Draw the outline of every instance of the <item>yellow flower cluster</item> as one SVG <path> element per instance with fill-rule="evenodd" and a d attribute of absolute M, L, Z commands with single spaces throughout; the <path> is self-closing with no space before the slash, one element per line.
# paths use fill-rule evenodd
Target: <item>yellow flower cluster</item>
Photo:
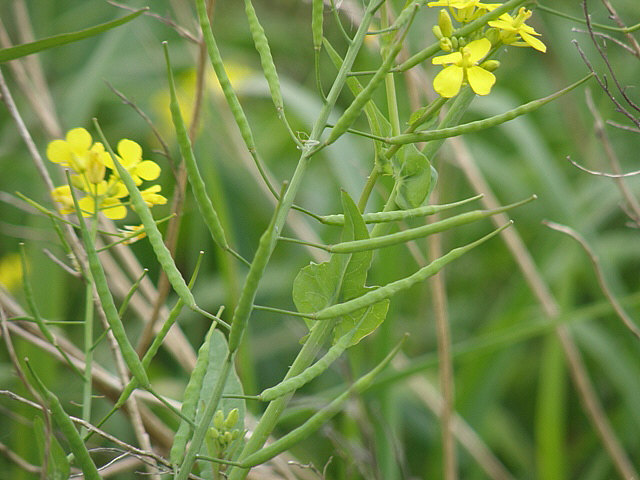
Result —
<path fill-rule="evenodd" d="M 449 7 L 449 12 L 441 9 L 438 24 L 432 30 L 438 39 L 442 50 L 453 53 L 432 58 L 432 64 L 446 66 L 434 79 L 433 84 L 435 91 L 444 97 L 450 98 L 458 94 L 463 84 L 468 84 L 477 95 L 488 95 L 496 80 L 492 72 L 500 65 L 496 60 L 485 60 L 492 50 L 502 45 L 531 47 L 542 52 L 546 52 L 546 45 L 536 37 L 540 35 L 531 26 L 524 24 L 531 16 L 532 12 L 521 6 L 515 17 L 507 13 L 500 15 L 497 20 L 488 21 L 488 29 L 474 33 L 470 38 L 454 36 L 454 29 L 451 16 L 461 24 L 468 23 L 493 10 L 501 5 L 500 3 L 484 3 L 477 0 L 440 0 L 426 3 L 430 7 Z"/>
<path fill-rule="evenodd" d="M 122 200 L 128 196 L 128 191 L 119 177 L 111 156 L 100 142 L 94 142 L 88 131 L 83 128 L 74 128 L 68 132 L 64 140 L 60 139 L 52 141 L 47 148 L 47 156 L 50 161 L 69 168 L 74 172 L 71 178 L 72 185 L 85 194 L 78 202 L 84 216 L 89 216 L 101 211 L 107 218 L 116 220 L 124 218 L 127 214 L 126 204 Z M 161 172 L 160 167 L 153 161 L 143 160 L 141 147 L 133 140 L 121 139 L 117 146 L 118 160 L 133 178 L 137 185 L 141 185 L 144 180 L 150 181 L 158 178 Z M 60 213 L 65 214 L 75 212 L 70 185 L 64 185 L 54 189 L 51 193 L 52 198 L 59 206 Z M 149 207 L 167 202 L 166 198 L 159 194 L 161 189 L 160 185 L 154 185 L 141 191 L 143 197 Z"/>

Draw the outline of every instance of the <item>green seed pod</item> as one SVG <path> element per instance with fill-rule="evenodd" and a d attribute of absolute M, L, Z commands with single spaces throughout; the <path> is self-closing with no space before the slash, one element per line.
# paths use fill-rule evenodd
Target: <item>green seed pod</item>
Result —
<path fill-rule="evenodd" d="M 437 39 L 441 40 L 444 36 L 440 27 L 436 25 L 432 27 L 432 31 L 434 35 Z"/>
<path fill-rule="evenodd" d="M 450 37 L 453 32 L 453 27 L 452 23 L 451 18 L 446 10 L 441 9 L 439 15 L 439 19 L 438 24 L 442 33 L 446 37 Z"/>
<path fill-rule="evenodd" d="M 444 37 L 440 39 L 439 44 L 442 51 L 448 52 L 452 50 L 453 48 L 453 44 L 451 38 L 447 37 Z"/>
<path fill-rule="evenodd" d="M 491 72 L 494 71 L 499 68 L 500 64 L 501 63 L 497 60 L 487 60 L 480 65 L 480 67 L 486 70 Z"/>
<path fill-rule="evenodd" d="M 231 410 L 227 416 L 226 420 L 224 422 L 224 426 L 226 430 L 230 430 L 234 427 L 237 422 L 239 418 L 239 412 L 237 408 L 235 408 Z"/>
<path fill-rule="evenodd" d="M 213 423 L 216 428 L 221 430 L 224 429 L 224 415 L 222 411 L 223 410 L 217 410 L 215 414 L 213 419 Z"/>

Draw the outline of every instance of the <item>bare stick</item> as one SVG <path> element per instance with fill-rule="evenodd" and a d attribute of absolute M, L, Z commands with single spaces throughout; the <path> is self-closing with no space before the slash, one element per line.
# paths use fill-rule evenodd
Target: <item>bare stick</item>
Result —
<path fill-rule="evenodd" d="M 614 173 L 621 174 L 621 167 L 615 151 L 606 132 L 602 118 L 598 110 L 595 106 L 589 89 L 585 89 L 586 102 L 589 109 L 594 118 L 594 127 L 597 138 L 601 141 L 608 160 Z M 630 208 L 634 213 L 633 218 L 638 224 L 640 221 L 640 204 L 628 187 L 622 178 L 616 178 L 615 181 L 623 197 Z"/>
<path fill-rule="evenodd" d="M 589 169 L 579 164 L 574 160 L 567 156 L 567 160 L 571 162 L 574 166 L 583 171 L 592 175 L 596 176 L 600 176 L 610 178 L 623 178 L 635 176 L 640 174 L 640 170 L 624 173 L 617 174 L 598 171 Z"/>
<path fill-rule="evenodd" d="M 542 223 L 550 228 L 565 234 L 577 241 L 590 258 L 600 286 L 604 294 L 618 316 L 626 327 L 640 340 L 640 329 L 629 316 L 625 311 L 607 284 L 598 257 L 590 246 L 586 241 L 579 233 L 567 226 L 548 221 Z"/>

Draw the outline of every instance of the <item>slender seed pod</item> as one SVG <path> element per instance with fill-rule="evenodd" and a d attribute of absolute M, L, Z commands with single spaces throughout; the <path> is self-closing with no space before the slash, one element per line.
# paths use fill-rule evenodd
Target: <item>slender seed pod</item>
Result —
<path fill-rule="evenodd" d="M 179 298 L 171 310 L 166 320 L 160 330 L 154 338 L 153 341 L 143 356 L 142 363 L 145 368 L 148 368 L 152 360 L 159 349 L 169 331 L 176 321 L 181 311 L 184 304 L 183 300 Z M 132 393 L 139 385 L 135 377 L 129 381 L 123 390 L 112 408 L 96 426 L 99 427 L 105 423 L 116 411 L 124 405 Z M 203 252 L 201 251 L 196 264 L 189 284 L 189 288 L 193 288 L 202 260 Z M 91 432 L 87 435 L 91 436 Z"/>
<path fill-rule="evenodd" d="M 538 198 L 534 195 L 527 199 L 516 203 L 492 210 L 479 210 L 468 212 L 436 222 L 419 227 L 402 231 L 387 235 L 361 240 L 350 241 L 328 246 L 326 250 L 332 253 L 352 253 L 358 251 L 372 250 L 406 242 L 412 240 L 451 229 L 455 227 L 468 224 L 509 210 L 525 204 Z"/>
<path fill-rule="evenodd" d="M 307 420 L 304 424 L 285 435 L 271 444 L 244 459 L 241 463 L 243 468 L 252 467 L 263 463 L 283 452 L 295 445 L 315 431 L 340 411 L 346 400 L 354 393 L 361 393 L 369 387 L 375 378 L 390 362 L 400 349 L 406 338 L 406 334 L 402 339 L 379 364 L 366 374 L 360 378 L 349 388 L 330 403 Z"/>
<path fill-rule="evenodd" d="M 199 171 L 190 140 L 180 110 L 177 98 L 168 49 L 167 42 L 163 42 L 164 51 L 166 62 L 170 93 L 170 106 L 171 114 L 178 141 L 181 154 L 184 160 L 189 180 L 200 211 L 211 234 L 215 242 L 223 249 L 228 250 L 229 248 L 223 228 L 217 213 L 207 192 L 205 184 Z"/>
<path fill-rule="evenodd" d="M 438 205 L 428 205 L 406 210 L 400 210 L 384 212 L 379 212 L 365 213 L 362 216 L 366 224 L 379 223 L 383 223 L 407 219 L 432 215 L 441 212 L 469 203 L 482 198 L 482 194 L 460 201 L 448 204 Z M 344 225 L 344 214 L 337 214 L 318 217 L 321 223 L 329 225 Z"/>
<path fill-rule="evenodd" d="M 243 139 L 265 184 L 275 197 L 277 193 L 267 177 L 265 170 L 257 153 L 254 138 L 248 121 L 236 94 L 227 75 L 221 55 L 214 36 L 208 16 L 206 7 L 205 0 L 196 0 L 196 6 L 202 32 L 209 57 L 224 95 Z"/>
<path fill-rule="evenodd" d="M 215 326 L 213 323 L 199 349 L 195 366 L 192 372 L 187 385 L 184 391 L 181 412 L 185 417 L 195 419 L 198 399 L 207 368 L 209 359 L 210 338 Z M 192 428 L 187 422 L 183 421 L 180 424 L 174 436 L 169 458 L 172 465 L 176 465 L 181 462 L 188 442 L 192 433 Z"/>
<path fill-rule="evenodd" d="M 312 35 L 314 51 L 315 50 L 319 52 L 321 50 L 323 42 L 323 26 L 324 4 L 323 0 L 312 0 Z"/>
<path fill-rule="evenodd" d="M 108 151 L 117 170 L 119 178 L 122 180 L 128 190 L 131 202 L 141 220 L 144 225 L 147 236 L 156 256 L 170 283 L 178 295 L 188 307 L 194 310 L 199 311 L 194 298 L 183 278 L 176 266 L 170 253 L 164 242 L 161 234 L 157 227 L 149 208 L 142 197 L 139 190 L 130 174 L 120 163 L 118 159 L 104 135 L 96 119 L 94 119 L 94 123 L 103 143 Z"/>
<path fill-rule="evenodd" d="M 131 372 L 143 387 L 148 387 L 150 384 L 147 374 L 135 350 L 129 341 L 115 305 L 115 303 L 107 282 L 103 267 L 99 260 L 92 237 L 86 225 L 76 196 L 72 186 L 71 192 L 88 260 L 91 274 L 99 298 L 108 323 L 121 351 L 124 360 Z M 71 186 L 69 173 L 67 170 L 67 178 Z"/>
<path fill-rule="evenodd" d="M 591 78 L 595 74 L 591 73 L 578 81 L 553 94 L 546 97 L 529 102 L 507 112 L 481 120 L 476 121 L 452 127 L 428 131 L 421 131 L 409 134 L 402 134 L 386 139 L 387 143 L 398 145 L 436 140 L 458 136 L 463 134 L 475 132 L 488 128 L 499 125 L 522 115 L 536 110 L 546 104 L 565 94 L 574 89 Z"/>
<path fill-rule="evenodd" d="M 344 335 L 332 346 L 322 358 L 299 374 L 281 382 L 277 385 L 264 390 L 259 396 L 260 400 L 265 401 L 271 401 L 279 397 L 283 396 L 300 388 L 321 374 L 349 347 L 354 336 L 361 322 L 359 324 Z M 363 318 L 367 317 L 365 312 Z"/>
<path fill-rule="evenodd" d="M 511 225 L 511 222 L 479 239 L 465 246 L 456 248 L 409 276 L 386 285 L 370 291 L 361 296 L 343 303 L 333 305 L 311 315 L 310 318 L 317 320 L 325 320 L 341 316 L 369 306 L 385 299 L 389 298 L 399 292 L 407 289 L 417 283 L 425 280 L 439 271 L 445 266 L 477 246 L 483 243 L 496 235 L 503 230 Z"/>
<path fill-rule="evenodd" d="M 280 206 L 279 202 L 270 223 L 261 237 L 253 260 L 245 281 L 244 287 L 242 291 L 235 310 L 231 324 L 231 330 L 229 336 L 229 352 L 234 353 L 238 348 L 250 316 L 257 291 L 258 284 L 263 275 L 272 251 L 272 247 L 277 238 L 277 231 L 275 227 L 275 223 Z M 284 196 L 281 194 L 280 199 Z"/>
<path fill-rule="evenodd" d="M 296 144 L 301 147 L 301 143 L 291 128 L 286 118 L 284 107 L 284 102 L 281 91 L 280 83 L 267 38 L 264 29 L 260 23 L 255 10 L 250 0 L 244 0 L 245 6 L 245 10 L 254 45 L 259 55 L 264 76 L 269 88 L 272 100 L 276 109 L 278 116 L 282 121 L 289 134 Z"/>
<path fill-rule="evenodd" d="M 66 439 L 72 452 L 82 471 L 85 478 L 89 480 L 100 480 L 101 477 L 96 466 L 91 457 L 83 440 L 69 416 L 65 411 L 60 401 L 54 393 L 49 390 L 35 373 L 28 362 L 26 362 L 31 374 L 35 380 L 39 392 L 43 397 L 49 407 L 53 419 Z"/>
<path fill-rule="evenodd" d="M 264 29 L 260 23 L 255 10 L 252 4 L 251 0 L 244 0 L 246 13 L 250 30 L 256 50 L 260 57 L 262 69 L 269 88 L 274 105 L 279 113 L 284 110 L 284 105 L 278 76 L 266 35 Z"/>
<path fill-rule="evenodd" d="M 403 46 L 403 41 L 409 28 L 405 28 L 402 32 L 399 33 L 390 48 L 387 56 L 367 85 L 356 97 L 351 104 L 337 121 L 324 145 L 329 145 L 334 142 L 347 131 L 360 114 L 365 105 L 369 102 L 375 90 L 385 77 Z M 399 26 L 405 23 L 410 24 L 417 10 L 417 5 L 416 4 L 403 10 L 396 20 L 393 26 Z M 406 16 L 409 11 L 410 17 Z"/>

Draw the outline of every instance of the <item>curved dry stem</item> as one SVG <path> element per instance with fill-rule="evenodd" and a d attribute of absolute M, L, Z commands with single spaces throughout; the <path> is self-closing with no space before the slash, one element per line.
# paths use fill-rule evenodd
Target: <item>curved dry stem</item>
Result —
<path fill-rule="evenodd" d="M 620 319 L 626 327 L 640 340 L 640 329 L 626 312 L 609 287 L 605 280 L 601 265 L 598 257 L 585 239 L 580 234 L 570 227 L 553 222 L 545 221 L 542 223 L 554 230 L 565 234 L 577 241 L 589 257 L 594 269 L 599 284 L 605 296 Z"/>

